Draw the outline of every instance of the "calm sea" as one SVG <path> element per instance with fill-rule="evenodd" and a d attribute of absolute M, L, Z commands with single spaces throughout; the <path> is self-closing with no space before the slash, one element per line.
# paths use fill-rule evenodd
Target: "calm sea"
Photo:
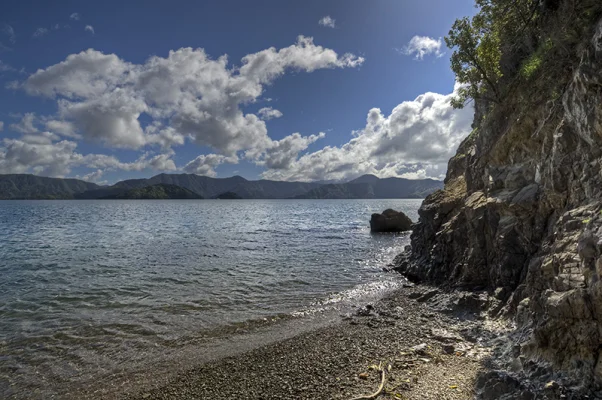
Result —
<path fill-rule="evenodd" d="M 220 200 L 196 201 L 2 201 L 0 209 L 0 398 L 83 397 L 82 388 L 98 387 L 103 399 L 130 383 L 143 382 L 143 373 L 152 365 L 171 370 L 218 356 L 224 348 L 243 348 L 238 336 L 262 330 L 290 334 L 318 314 L 333 310 L 337 311 L 400 286 L 400 278 L 381 270 L 409 241 L 408 235 L 371 235 L 368 225 L 370 214 L 392 208 L 403 211 L 415 221 L 421 200 Z"/>

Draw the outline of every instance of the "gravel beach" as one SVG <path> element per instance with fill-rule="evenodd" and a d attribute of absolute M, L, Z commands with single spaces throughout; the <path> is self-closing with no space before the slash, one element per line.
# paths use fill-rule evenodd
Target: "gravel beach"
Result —
<path fill-rule="evenodd" d="M 324 327 L 241 354 L 200 365 L 170 379 L 167 384 L 138 393 L 127 399 L 351 399 L 376 392 L 381 382 L 380 364 L 385 372 L 385 384 L 380 398 L 401 399 L 466 399 L 475 397 L 475 385 L 479 374 L 487 371 L 491 362 L 491 345 L 504 329 L 503 324 L 493 322 L 486 317 L 484 297 L 470 293 L 445 293 L 429 287 L 418 286 L 401 289 L 374 303 L 366 305 L 333 326 Z"/>

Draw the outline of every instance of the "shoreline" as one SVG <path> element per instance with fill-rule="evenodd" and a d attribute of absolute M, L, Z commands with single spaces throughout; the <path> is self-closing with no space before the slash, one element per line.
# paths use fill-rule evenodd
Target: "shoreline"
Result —
<path fill-rule="evenodd" d="M 463 294 L 474 301 L 458 302 L 459 292 L 448 293 L 426 286 L 416 286 L 399 289 L 345 317 L 342 321 L 303 332 L 295 332 L 290 336 L 241 353 L 202 363 L 175 375 L 166 381 L 120 397 L 131 400 L 146 399 L 214 399 L 229 398 L 260 399 L 350 399 L 375 392 L 380 383 L 380 374 L 370 367 L 381 363 L 391 368 L 386 374 L 385 393 L 380 398 L 401 399 L 467 399 L 475 396 L 478 377 L 487 371 L 492 339 L 504 331 L 503 324 L 488 319 L 475 294 Z"/>
<path fill-rule="evenodd" d="M 158 353 L 151 349 L 156 355 L 149 358 L 142 357 L 130 365 L 123 365 L 118 371 L 104 373 L 99 369 L 100 374 L 80 377 L 44 380 L 44 385 L 35 385 L 23 387 L 16 386 L 4 394 L 9 398 L 20 399 L 43 399 L 48 397 L 66 399 L 116 399 L 129 398 L 148 389 L 166 385 L 173 379 L 203 365 L 209 364 L 231 357 L 235 358 L 250 352 L 287 340 L 325 328 L 340 324 L 343 319 L 351 315 L 360 307 L 369 302 L 376 302 L 400 289 L 408 281 L 400 275 L 394 274 L 386 279 L 358 285 L 346 290 L 329 295 L 318 301 L 291 313 L 278 314 L 215 327 L 196 332 L 184 340 L 174 341 L 175 347 L 165 348 L 165 352 Z"/>

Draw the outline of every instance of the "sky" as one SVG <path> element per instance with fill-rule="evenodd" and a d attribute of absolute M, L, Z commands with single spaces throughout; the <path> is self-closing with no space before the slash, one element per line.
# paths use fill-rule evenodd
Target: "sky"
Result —
<path fill-rule="evenodd" d="M 238 175 L 251 180 L 262 179 L 297 181 L 346 181 L 368 173 L 381 177 L 444 178 L 448 161 L 463 138 L 470 133 L 473 114 L 471 105 L 456 111 L 448 104 L 456 85 L 449 63 L 450 52 L 443 39 L 456 18 L 475 14 L 473 0 L 333 0 L 277 1 L 273 0 L 171 1 L 138 0 L 93 2 L 69 1 L 54 2 L 19 0 L 0 4 L 0 174 L 25 173 L 56 177 L 73 177 L 102 184 L 163 173 L 192 173 L 220 178 Z"/>

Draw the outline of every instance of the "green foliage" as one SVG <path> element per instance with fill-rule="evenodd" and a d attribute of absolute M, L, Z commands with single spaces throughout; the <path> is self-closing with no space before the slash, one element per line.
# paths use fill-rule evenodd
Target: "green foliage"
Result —
<path fill-rule="evenodd" d="M 529 79 L 534 76 L 535 72 L 537 72 L 542 64 L 544 59 L 549 51 L 553 47 L 552 41 L 548 39 L 537 49 L 537 51 L 530 55 L 522 64 L 520 71 L 521 76 L 526 79 Z"/>
<path fill-rule="evenodd" d="M 528 58 L 523 64 L 521 68 L 521 75 L 525 78 L 531 78 L 534 74 L 539 68 L 542 62 L 542 58 L 539 54 L 535 53 Z"/>
<path fill-rule="evenodd" d="M 454 49 L 451 59 L 451 67 L 455 74 L 457 82 L 463 84 L 452 101 L 452 106 L 456 108 L 462 108 L 469 99 L 484 99 L 497 103 L 501 102 L 502 95 L 499 82 L 503 75 L 500 63 L 503 51 L 502 43 L 511 43 L 518 36 L 523 35 L 537 15 L 536 10 L 539 3 L 535 0 L 475 0 L 480 11 L 471 19 L 466 17 L 456 20 L 445 40 L 448 47 Z"/>
<path fill-rule="evenodd" d="M 9 199 L 71 199 L 78 194 L 90 190 L 98 189 L 101 187 L 93 183 L 72 179 L 65 179 L 42 177 L 26 174 L 9 174 L 5 175 L 0 175 L 0 200 Z"/>
<path fill-rule="evenodd" d="M 457 96 L 451 101 L 454 108 L 462 108 L 468 99 L 483 97 L 487 91 L 495 93 L 496 89 L 495 83 L 501 75 L 499 68 L 499 61 L 501 54 L 499 50 L 499 37 L 495 35 L 484 35 L 481 26 L 482 20 L 473 18 L 472 22 L 467 17 L 456 20 L 445 40 L 448 48 L 456 48 L 451 57 L 451 67 L 455 74 L 457 82 L 463 85 L 457 91 Z"/>

